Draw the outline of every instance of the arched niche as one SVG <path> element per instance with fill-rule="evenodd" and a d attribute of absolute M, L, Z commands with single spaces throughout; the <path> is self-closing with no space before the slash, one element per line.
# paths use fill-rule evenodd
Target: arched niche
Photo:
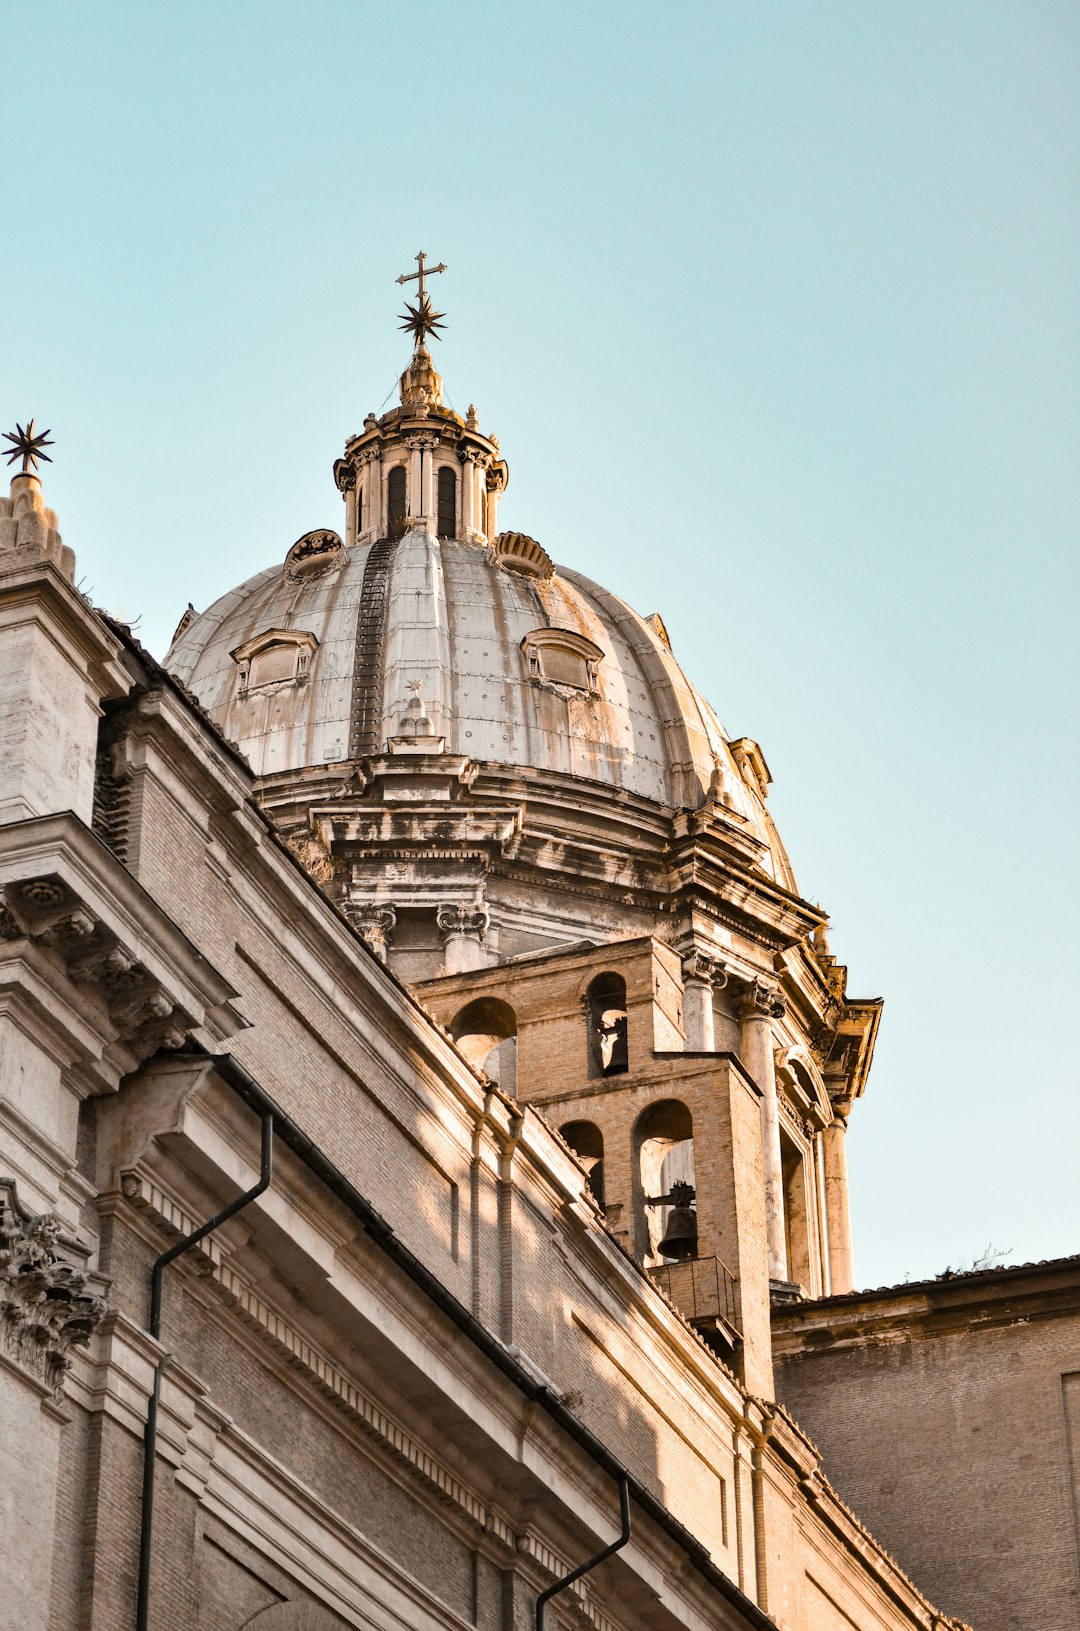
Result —
<path fill-rule="evenodd" d="M 590 1190 L 602 1210 L 605 1206 L 604 1179 L 604 1142 L 600 1128 L 590 1121 L 578 1120 L 565 1123 L 560 1128 L 561 1135 L 586 1169 Z"/>
<path fill-rule="evenodd" d="M 693 1120 L 689 1108 L 681 1100 L 667 1099 L 653 1104 L 642 1113 L 635 1125 L 633 1139 L 636 1173 L 641 1201 L 638 1246 L 648 1265 L 665 1261 L 657 1246 L 665 1234 L 671 1209 L 666 1206 L 644 1206 L 644 1199 L 670 1193 L 675 1183 L 684 1183 L 696 1188 L 693 1137 Z"/>
<path fill-rule="evenodd" d="M 599 973 L 588 985 L 584 998 L 588 1036 L 589 1075 L 595 1077 L 609 1077 L 626 1073 L 629 1068 L 627 1026 L 627 1000 L 625 979 L 615 971 Z"/>
<path fill-rule="evenodd" d="M 473 1065 L 482 1070 L 508 1094 L 515 1097 L 517 1084 L 517 1020 L 513 1008 L 500 998 L 484 997 L 475 1000 L 462 1008 L 452 1021 L 449 1028 L 452 1037 L 461 1052 Z"/>

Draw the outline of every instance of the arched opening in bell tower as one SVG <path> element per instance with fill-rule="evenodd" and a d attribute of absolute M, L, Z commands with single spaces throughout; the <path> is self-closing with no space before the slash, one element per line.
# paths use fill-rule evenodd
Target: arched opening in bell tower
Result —
<path fill-rule="evenodd" d="M 509 1096 L 517 1096 L 517 1019 L 513 1008 L 506 1002 L 493 997 L 475 999 L 458 1012 L 449 1027 L 451 1035 L 459 1050 L 470 1063 L 481 1070 Z"/>
<path fill-rule="evenodd" d="M 586 990 L 584 1003 L 589 1031 L 588 1038 L 589 1074 L 594 1077 L 608 1077 L 628 1072 L 627 1013 L 626 983 L 622 976 L 612 971 L 596 975 Z"/>
<path fill-rule="evenodd" d="M 604 1178 L 604 1143 L 601 1131 L 593 1122 L 581 1120 L 565 1123 L 560 1129 L 560 1133 L 586 1169 L 590 1191 L 603 1211 L 605 1205 Z"/>
<path fill-rule="evenodd" d="M 647 1267 L 669 1260 L 670 1253 L 662 1249 L 677 1209 L 681 1218 L 687 1207 L 674 1202 L 652 1204 L 671 1194 L 675 1184 L 695 1188 L 695 1171 L 692 1115 L 683 1101 L 669 1099 L 656 1102 L 639 1117 L 634 1130 L 634 1147 L 638 1196 L 637 1248 Z M 681 1256 L 697 1256 L 696 1233 L 684 1239 Z"/>

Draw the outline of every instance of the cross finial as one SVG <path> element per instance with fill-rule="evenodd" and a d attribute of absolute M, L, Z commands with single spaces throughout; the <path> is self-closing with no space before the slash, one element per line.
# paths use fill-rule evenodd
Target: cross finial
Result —
<path fill-rule="evenodd" d="M 13 445 L 10 450 L 2 450 L 10 466 L 18 458 L 22 459 L 22 474 L 32 474 L 36 472 L 39 460 L 51 462 L 50 456 L 43 451 L 44 446 L 53 445 L 48 430 L 36 433 L 32 416 L 25 427 L 16 423 L 16 433 L 3 433 L 4 439 Z"/>
<path fill-rule="evenodd" d="M 438 330 L 443 326 L 440 320 L 445 314 L 434 310 L 426 288 L 426 278 L 435 274 L 445 272 L 447 268 L 444 262 L 432 267 L 426 265 L 426 254 L 422 251 L 416 255 L 418 270 L 414 273 L 400 275 L 396 281 L 401 285 L 406 285 L 413 280 L 418 282 L 416 305 L 406 305 L 402 329 L 411 332 L 414 336 L 417 347 L 422 347 L 426 335 L 430 333 L 439 338 Z"/>

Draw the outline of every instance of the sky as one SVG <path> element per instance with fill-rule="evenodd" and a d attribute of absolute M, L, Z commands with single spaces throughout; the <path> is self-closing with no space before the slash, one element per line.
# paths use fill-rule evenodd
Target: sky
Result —
<path fill-rule="evenodd" d="M 1 429 L 32 415 L 56 437 L 44 484 L 91 599 L 128 620 L 159 657 L 189 599 L 200 610 L 316 527 L 343 524 L 331 463 L 368 411 L 382 412 L 408 356 L 395 280 L 421 249 L 449 266 L 432 290 L 448 321 L 437 359 L 453 407 L 475 402 L 511 466 L 499 520 L 667 624 L 679 660 L 731 733 L 760 741 L 775 779 L 769 796 L 805 896 L 825 906 L 852 995 L 886 998 L 875 1066 L 848 1133 L 858 1283 L 876 1286 L 974 1264 L 990 1251 L 1013 1263 L 1080 1252 L 1075 1022 L 1077 971 L 1076 541 L 1080 516 L 1080 10 L 1072 3 L 932 0 L 487 5 L 318 3 L 8 3 L 4 6 Z"/>

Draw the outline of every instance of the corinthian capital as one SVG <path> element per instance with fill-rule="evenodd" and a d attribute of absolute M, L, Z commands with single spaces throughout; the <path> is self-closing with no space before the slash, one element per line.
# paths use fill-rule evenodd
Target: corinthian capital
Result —
<path fill-rule="evenodd" d="M 88 1276 L 63 1260 L 58 1248 L 62 1232 L 60 1220 L 50 1215 L 26 1216 L 15 1205 L 11 1186 L 0 1187 L 0 1347 L 15 1364 L 50 1389 L 55 1403 L 61 1400 L 65 1374 L 71 1364 L 68 1354 L 72 1346 L 85 1344 L 107 1310 L 105 1301 L 88 1288 Z"/>

